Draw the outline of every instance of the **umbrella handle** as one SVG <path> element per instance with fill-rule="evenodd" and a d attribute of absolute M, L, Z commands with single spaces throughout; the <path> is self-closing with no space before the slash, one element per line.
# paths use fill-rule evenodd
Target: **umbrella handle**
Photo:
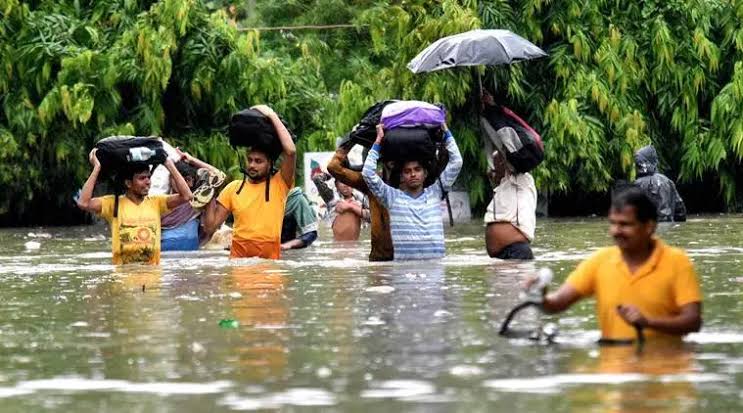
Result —
<path fill-rule="evenodd" d="M 482 78 L 479 72 L 476 67 L 472 67 L 473 76 L 477 77 L 477 92 L 475 96 L 474 96 L 476 100 L 475 105 L 478 114 L 482 113 L 482 101 L 483 91 L 482 82 Z"/>

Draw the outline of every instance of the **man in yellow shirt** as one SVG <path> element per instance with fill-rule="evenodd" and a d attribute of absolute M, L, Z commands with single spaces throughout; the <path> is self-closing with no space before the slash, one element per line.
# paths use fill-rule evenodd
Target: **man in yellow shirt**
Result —
<path fill-rule="evenodd" d="M 235 180 L 225 187 L 217 199 L 217 205 L 205 218 L 205 229 L 208 234 L 212 233 L 232 214 L 234 218 L 234 223 L 230 257 L 235 258 L 257 257 L 271 259 L 280 259 L 281 245 L 281 233 L 285 207 L 289 191 L 294 185 L 294 180 L 296 157 L 296 149 L 290 134 L 276 113 L 269 106 L 259 105 L 252 108 L 260 112 L 270 120 L 282 145 L 283 153 L 279 173 L 272 175 L 273 161 L 265 152 L 252 148 L 247 154 L 247 180 Z"/>
<path fill-rule="evenodd" d="M 150 185 L 150 170 L 149 165 L 138 164 L 125 171 L 124 182 L 126 193 L 119 196 L 117 211 L 115 211 L 116 200 L 114 195 L 92 198 L 93 191 L 101 168 L 95 149 L 88 155 L 94 169 L 84 185 L 77 203 L 79 208 L 97 214 L 108 221 L 111 227 L 113 263 L 117 265 L 121 264 L 136 263 L 159 264 L 160 259 L 161 215 L 172 209 L 192 199 L 192 194 L 188 186 L 170 159 L 166 160 L 165 165 L 175 182 L 178 193 L 165 196 L 148 196 Z"/>
<path fill-rule="evenodd" d="M 646 337 L 671 337 L 677 339 L 690 332 L 698 331 L 701 327 L 701 294 L 698 280 L 692 263 L 682 250 L 668 246 L 654 235 L 657 224 L 657 211 L 655 206 L 643 191 L 632 187 L 614 197 L 609 213 L 610 235 L 614 238 L 616 246 L 601 249 L 579 265 L 557 292 L 548 295 L 544 298 L 543 307 L 547 312 L 562 312 L 581 298 L 592 296 L 596 297 L 596 309 L 603 341 L 621 341 L 634 340 L 637 334 L 636 328 L 644 329 Z"/>

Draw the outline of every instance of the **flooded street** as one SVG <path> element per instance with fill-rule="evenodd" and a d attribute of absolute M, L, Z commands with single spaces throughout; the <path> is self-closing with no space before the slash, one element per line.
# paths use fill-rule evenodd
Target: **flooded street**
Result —
<path fill-rule="evenodd" d="M 687 224 L 663 226 L 658 232 L 669 244 L 685 248 L 694 261 L 704 293 L 702 332 L 688 336 L 681 347 L 647 345 L 639 355 L 633 347 L 599 347 L 592 300 L 585 301 L 562 315 L 545 317 L 560 326 L 556 344 L 548 345 L 498 337 L 501 322 L 518 300 L 520 278 L 545 266 L 556 272 L 553 287 L 595 249 L 609 244 L 606 219 L 538 220 L 535 262 L 513 264 L 488 258 L 484 251 L 483 230 L 479 222 L 447 229 L 447 258 L 440 262 L 368 263 L 368 229 L 360 243 L 334 244 L 327 229 L 310 249 L 288 252 L 281 261 L 227 260 L 227 251 L 163 254 L 161 267 L 111 266 L 108 227 L 0 229 L 0 410 L 4 411 L 145 412 L 193 412 L 256 410 L 394 412 L 504 411 L 615 412 L 740 411 L 743 406 L 743 236 L 743 216 L 694 216 Z M 26 249 L 27 242 L 39 242 L 39 249 Z"/>

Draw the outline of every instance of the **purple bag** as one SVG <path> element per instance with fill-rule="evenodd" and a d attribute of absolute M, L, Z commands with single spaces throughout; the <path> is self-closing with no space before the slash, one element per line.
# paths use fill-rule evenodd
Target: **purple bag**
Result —
<path fill-rule="evenodd" d="M 441 107 L 426 102 L 418 101 L 399 101 L 388 104 L 382 109 L 381 122 L 386 130 L 393 129 L 397 127 L 438 127 L 445 122 L 446 118 L 445 110 Z"/>

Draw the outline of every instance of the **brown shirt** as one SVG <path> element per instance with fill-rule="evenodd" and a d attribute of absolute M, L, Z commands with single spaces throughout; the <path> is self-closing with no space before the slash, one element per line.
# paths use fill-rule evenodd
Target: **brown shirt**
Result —
<path fill-rule="evenodd" d="M 368 188 L 362 177 L 361 173 L 342 166 L 342 162 L 345 156 L 337 151 L 327 166 L 328 172 L 336 179 L 368 196 L 371 222 L 371 251 L 369 257 L 369 261 L 391 261 L 394 257 L 394 253 L 390 230 L 390 220 L 388 210 L 370 193 Z"/>

